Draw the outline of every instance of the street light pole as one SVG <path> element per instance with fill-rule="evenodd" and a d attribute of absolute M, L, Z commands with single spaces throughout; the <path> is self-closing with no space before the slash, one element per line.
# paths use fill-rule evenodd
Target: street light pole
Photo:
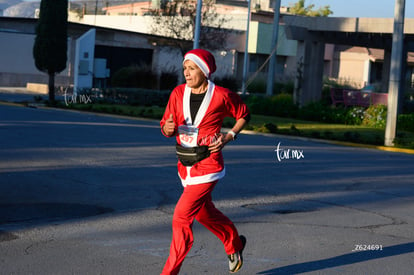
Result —
<path fill-rule="evenodd" d="M 241 89 L 242 94 L 245 94 L 246 92 L 247 71 L 248 63 L 248 52 L 249 34 L 249 30 L 251 14 L 251 5 L 250 0 L 247 0 L 248 8 L 247 26 L 246 29 L 245 47 L 244 58 L 243 68 L 242 85 L 242 91 Z"/>
<path fill-rule="evenodd" d="M 98 8 L 98 0 L 96 0 L 95 5 L 94 20 L 94 25 L 96 25 L 96 21 Z"/>
<path fill-rule="evenodd" d="M 195 25 L 194 40 L 193 45 L 193 49 L 195 49 L 199 48 L 200 33 L 201 25 L 201 14 L 202 4 L 202 0 L 197 0 L 196 15 L 195 21 L 196 19 Z"/>
<path fill-rule="evenodd" d="M 391 57 L 390 76 L 388 96 L 387 115 L 384 146 L 394 146 L 394 141 L 396 134 L 399 92 L 401 87 L 402 62 L 406 62 L 403 58 L 404 29 L 405 0 L 396 0 L 395 4 L 394 25 L 393 39 Z"/>
<path fill-rule="evenodd" d="M 271 96 L 273 93 L 273 89 L 274 77 L 275 67 L 277 63 L 277 45 L 279 29 L 279 24 L 280 10 L 281 0 L 276 0 L 274 6 L 274 12 L 273 31 L 271 47 L 271 55 L 268 68 L 268 75 L 267 80 L 266 95 Z"/>

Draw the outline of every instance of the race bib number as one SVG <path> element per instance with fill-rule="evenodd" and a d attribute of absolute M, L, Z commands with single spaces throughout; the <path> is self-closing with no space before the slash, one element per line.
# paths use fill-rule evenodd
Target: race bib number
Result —
<path fill-rule="evenodd" d="M 195 147 L 197 146 L 198 132 L 199 129 L 193 126 L 183 125 L 182 125 L 178 127 L 179 138 L 182 146 L 187 147 Z"/>

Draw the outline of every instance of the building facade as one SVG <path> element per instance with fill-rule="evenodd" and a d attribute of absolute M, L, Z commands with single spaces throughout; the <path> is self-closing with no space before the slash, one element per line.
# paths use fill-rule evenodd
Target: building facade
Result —
<path fill-rule="evenodd" d="M 298 96 L 304 98 L 304 102 L 318 100 L 322 86 L 323 78 L 333 79 L 360 88 L 373 83 L 380 83 L 380 90 L 386 91 L 388 81 L 390 53 L 390 44 L 392 21 L 378 19 L 385 28 L 376 29 L 374 19 L 369 20 L 354 18 L 315 18 L 297 17 L 282 13 L 278 27 L 279 33 L 276 52 L 277 56 L 275 79 L 282 82 L 292 81 L 303 90 Z M 57 85 L 74 85 L 75 68 L 76 40 L 90 29 L 96 29 L 94 56 L 100 62 L 105 59 L 106 80 L 98 76 L 98 86 L 104 86 L 115 72 L 123 67 L 141 63 L 149 65 L 158 74 L 164 70 L 176 71 L 178 78 L 181 74 L 183 49 L 192 47 L 192 32 L 187 32 L 190 38 L 186 39 L 178 39 L 162 33 L 154 34 L 151 28 L 154 24 L 154 18 L 147 13 L 162 3 L 143 1 L 126 5 L 105 7 L 101 15 L 95 14 L 72 18 L 69 27 L 67 68 L 56 77 Z M 0 58 L 6 62 L 0 62 L 0 86 L 25 86 L 27 82 L 40 82 L 47 83 L 47 76 L 35 69 L 32 54 L 35 32 L 36 19 L 14 18 L 0 17 L 0 42 L 2 46 Z M 225 32 L 225 34 L 213 51 L 220 69 L 220 76 L 232 78 L 239 82 L 242 80 L 244 54 L 246 47 L 247 6 L 245 1 L 222 1 L 216 3 L 215 7 L 218 17 L 228 16 L 221 27 L 209 26 L 213 35 Z M 271 52 L 271 38 L 274 30 L 273 21 L 272 2 L 252 2 L 252 10 L 247 49 L 248 53 L 248 78 L 264 81 L 267 77 L 267 62 Z M 411 83 L 413 78 L 413 57 L 407 47 L 406 79 Z M 411 39 L 411 29 L 408 28 L 408 43 Z"/>

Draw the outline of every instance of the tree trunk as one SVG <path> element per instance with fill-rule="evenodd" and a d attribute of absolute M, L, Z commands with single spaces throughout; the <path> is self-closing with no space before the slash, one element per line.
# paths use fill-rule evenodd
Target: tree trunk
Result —
<path fill-rule="evenodd" d="M 55 100 L 55 74 L 49 72 L 49 81 L 48 85 L 49 93 L 49 102 L 52 104 L 54 104 Z"/>

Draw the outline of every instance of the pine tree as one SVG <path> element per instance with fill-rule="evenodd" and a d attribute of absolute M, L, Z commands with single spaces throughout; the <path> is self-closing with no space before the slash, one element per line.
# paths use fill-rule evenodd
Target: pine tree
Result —
<path fill-rule="evenodd" d="M 38 23 L 36 27 L 36 36 L 33 51 L 35 62 L 37 69 L 48 74 L 49 78 L 49 101 L 54 103 L 55 97 L 54 85 L 55 79 L 55 74 L 59 73 L 65 69 L 67 60 L 67 30 L 68 4 L 67 0 L 42 0 L 40 6 L 40 13 Z"/>

